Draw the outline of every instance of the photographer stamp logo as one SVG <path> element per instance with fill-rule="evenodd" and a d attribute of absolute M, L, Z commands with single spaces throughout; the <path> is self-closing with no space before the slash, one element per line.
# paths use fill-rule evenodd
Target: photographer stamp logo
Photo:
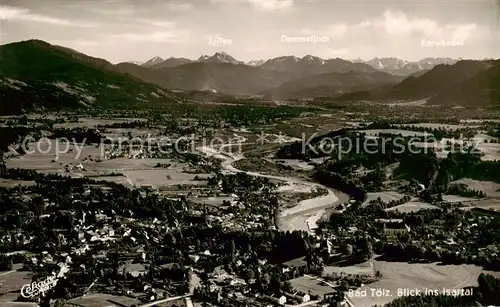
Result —
<path fill-rule="evenodd" d="M 53 275 L 48 277 L 44 280 L 23 285 L 21 289 L 21 296 L 25 298 L 31 298 L 35 297 L 39 295 L 43 295 L 51 289 L 57 284 L 58 279 L 54 273 Z"/>

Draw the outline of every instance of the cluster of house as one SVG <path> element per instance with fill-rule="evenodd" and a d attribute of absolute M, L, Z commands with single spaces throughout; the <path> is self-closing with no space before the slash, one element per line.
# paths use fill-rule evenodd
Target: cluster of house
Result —
<path fill-rule="evenodd" d="M 136 279 L 133 283 L 121 283 L 121 281 L 112 281 L 125 287 L 118 293 L 110 288 L 103 292 L 102 285 L 89 284 L 84 292 L 89 293 L 96 291 L 100 294 L 110 294 L 128 297 L 142 302 L 147 301 L 154 302 L 180 293 L 175 292 L 177 284 L 170 282 L 150 280 L 148 273 L 152 262 L 144 245 L 161 245 L 160 235 L 169 231 L 168 227 L 156 220 L 150 221 L 140 221 L 133 218 L 120 217 L 113 211 L 96 210 L 92 211 L 78 209 L 74 210 L 58 211 L 58 215 L 72 215 L 72 230 L 62 229 L 56 230 L 57 236 L 57 242 L 46 242 L 52 247 L 56 246 L 65 252 L 54 251 L 53 247 L 45 251 L 40 251 L 39 255 L 29 255 L 33 266 L 64 264 L 64 268 L 60 266 L 62 270 L 76 269 L 85 272 L 91 268 L 82 267 L 79 259 L 85 258 L 94 263 L 109 263 L 110 254 L 116 252 L 119 245 L 121 253 L 127 254 L 120 261 L 118 272 L 125 280 Z M 236 276 L 228 274 L 218 267 L 210 277 L 210 291 L 216 295 L 221 295 L 225 299 L 256 302 L 255 306 L 278 305 L 307 303 L 311 299 L 310 294 L 302 292 L 289 293 L 285 292 L 279 296 L 268 296 L 249 292 L 247 282 Z M 235 229 L 241 226 L 243 230 L 251 227 L 262 228 L 265 217 L 258 215 L 253 215 L 246 221 L 241 221 L 229 214 L 223 217 L 213 214 L 208 217 L 214 222 L 220 222 L 227 228 Z M 197 268 L 203 267 L 203 263 L 213 261 L 218 255 L 212 250 L 205 248 L 198 249 L 193 246 L 189 246 L 190 274 L 197 274 Z M 20 233 L 16 239 L 25 245 L 35 238 L 26 236 Z M 238 205 L 238 195 L 225 195 L 233 199 L 225 204 L 233 207 Z M 172 263 L 158 266 L 159 271 L 172 269 Z M 75 208 L 82 207 L 81 201 L 76 199 L 72 201 Z M 245 259 L 240 259 L 235 262 L 238 267 L 244 267 Z M 263 269 L 266 265 L 266 261 L 260 258 L 259 267 Z M 0 240 L 12 240 L 12 236 L 3 236 Z M 54 215 L 46 214 L 43 218 L 49 220 Z M 140 289 L 126 288 L 140 285 Z M 90 190 L 85 190 L 84 194 L 89 194 Z M 48 206 L 56 204 L 47 203 Z M 86 306 L 83 302 L 79 305 Z M 133 216 L 131 211 L 129 216 Z"/>
<path fill-rule="evenodd" d="M 306 293 L 300 293 L 296 291 L 293 293 L 285 292 L 281 295 L 268 295 L 252 292 L 248 286 L 247 282 L 244 280 L 228 273 L 223 268 L 216 268 L 213 273 L 209 275 L 209 292 L 213 294 L 217 299 L 217 301 L 222 301 L 223 299 L 227 299 L 233 302 L 237 305 L 256 306 L 266 306 L 285 305 L 288 301 L 289 305 L 308 303 L 311 301 L 310 295 Z M 256 279 L 247 280 L 250 285 L 255 283 Z M 261 264 L 265 263 L 263 260 Z"/>

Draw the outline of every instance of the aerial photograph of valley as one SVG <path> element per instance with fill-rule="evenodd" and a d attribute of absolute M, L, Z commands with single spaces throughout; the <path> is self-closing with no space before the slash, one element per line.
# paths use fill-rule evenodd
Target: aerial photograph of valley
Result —
<path fill-rule="evenodd" d="M 500 306 L 500 0 L 402 0 L 398 1 L 358 0 L 0 0 L 0 307 L 309 307 L 473 307 Z"/>

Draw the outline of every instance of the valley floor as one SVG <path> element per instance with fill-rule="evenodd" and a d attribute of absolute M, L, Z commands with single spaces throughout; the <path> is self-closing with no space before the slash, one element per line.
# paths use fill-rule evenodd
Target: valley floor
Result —
<path fill-rule="evenodd" d="M 239 156 L 222 153 L 221 149 L 217 150 L 209 147 L 199 147 L 198 150 L 205 154 L 225 159 L 221 166 L 227 171 L 232 172 L 243 172 L 252 176 L 262 177 L 284 182 L 289 185 L 297 184 L 310 187 L 311 189 L 320 187 L 327 190 L 327 195 L 317 197 L 301 201 L 298 205 L 284 210 L 281 212 L 279 225 L 281 229 L 287 231 L 300 230 L 312 232 L 316 228 L 316 224 L 325 214 L 327 209 L 333 208 L 339 204 L 347 202 L 349 199 L 348 195 L 338 191 L 333 190 L 317 183 L 311 182 L 301 179 L 289 177 L 285 177 L 262 174 L 256 172 L 242 171 L 233 166 L 233 162 L 243 158 L 243 156 Z"/>

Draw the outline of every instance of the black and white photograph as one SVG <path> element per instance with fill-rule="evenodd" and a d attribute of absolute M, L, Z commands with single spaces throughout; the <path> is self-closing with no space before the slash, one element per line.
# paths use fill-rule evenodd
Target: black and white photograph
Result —
<path fill-rule="evenodd" d="M 500 0 L 0 0 L 0 307 L 488 307 L 500 306 Z"/>

